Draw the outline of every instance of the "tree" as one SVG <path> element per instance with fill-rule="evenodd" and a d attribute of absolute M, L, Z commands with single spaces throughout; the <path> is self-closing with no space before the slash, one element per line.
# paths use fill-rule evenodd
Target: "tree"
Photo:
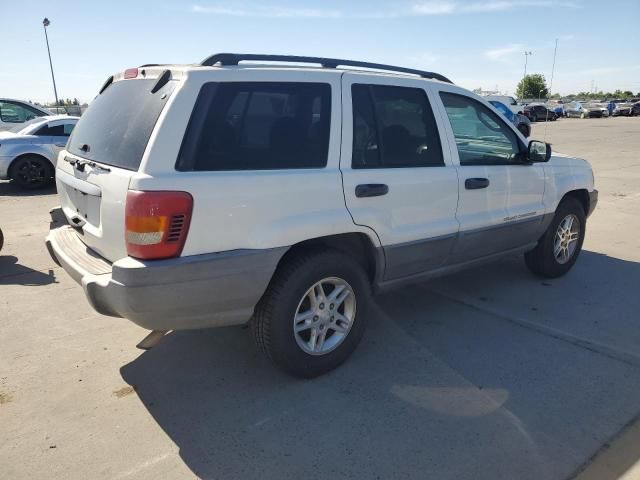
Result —
<path fill-rule="evenodd" d="M 516 91 L 517 98 L 546 98 L 548 94 L 548 90 L 544 75 L 540 74 L 528 74 L 518 84 Z"/>

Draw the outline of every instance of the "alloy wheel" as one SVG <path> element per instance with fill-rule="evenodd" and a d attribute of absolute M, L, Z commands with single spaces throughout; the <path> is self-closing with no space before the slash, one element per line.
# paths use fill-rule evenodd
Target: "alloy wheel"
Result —
<path fill-rule="evenodd" d="M 45 164 L 38 160 L 26 160 L 20 164 L 16 172 L 16 176 L 19 182 L 24 185 L 35 186 L 44 184 L 47 180 Z"/>
<path fill-rule="evenodd" d="M 295 338 L 298 345 L 305 353 L 312 355 L 324 355 L 337 348 L 346 338 L 354 322 L 356 311 L 356 300 L 354 290 L 345 280 L 337 277 L 327 277 L 312 285 L 303 296 L 299 303 L 294 316 L 293 327 Z"/>
<path fill-rule="evenodd" d="M 580 223 L 578 217 L 573 214 L 569 214 L 560 222 L 556 231 L 554 238 L 554 257 L 559 264 L 566 264 L 573 256 L 577 248 L 580 235 Z"/>

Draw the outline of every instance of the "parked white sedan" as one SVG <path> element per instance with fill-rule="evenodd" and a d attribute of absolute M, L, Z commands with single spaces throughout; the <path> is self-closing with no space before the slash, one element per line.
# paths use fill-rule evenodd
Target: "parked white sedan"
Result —
<path fill-rule="evenodd" d="M 69 137 L 79 118 L 65 115 L 46 116 L 33 119 L 9 131 L 0 132 L 0 179 L 10 179 L 23 188 L 34 189 L 43 187 L 50 183 L 54 177 L 57 155 L 65 146 Z"/>

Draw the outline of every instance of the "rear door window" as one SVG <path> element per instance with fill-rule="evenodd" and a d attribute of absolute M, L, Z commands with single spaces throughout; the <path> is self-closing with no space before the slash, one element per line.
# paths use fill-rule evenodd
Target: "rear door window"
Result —
<path fill-rule="evenodd" d="M 136 79 L 115 82 L 93 100 L 73 130 L 67 146 L 69 152 L 80 157 L 106 164 L 131 170 L 138 170 L 145 149 L 158 118 L 175 87 L 176 82 L 170 81 L 154 93 L 150 92 L 158 79 Z"/>
<path fill-rule="evenodd" d="M 352 169 L 379 168 L 402 168 L 444 166 L 442 150 L 438 131 L 433 113 L 424 90 L 417 88 L 355 84 L 352 87 L 353 117 L 353 136 Z"/>
<path fill-rule="evenodd" d="M 235 83 L 211 83 L 204 85 L 200 93 L 184 140 L 176 167 L 179 170 L 217 171 L 224 170 L 253 170 L 319 168 L 327 166 L 331 107 L 331 88 L 329 84 L 318 83 L 274 82 L 239 82 Z"/>

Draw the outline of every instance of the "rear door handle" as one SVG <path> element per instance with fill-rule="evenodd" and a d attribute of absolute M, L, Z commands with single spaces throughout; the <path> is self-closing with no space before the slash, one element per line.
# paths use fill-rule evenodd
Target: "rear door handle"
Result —
<path fill-rule="evenodd" d="M 480 189 L 486 188 L 490 185 L 489 179 L 485 178 L 469 178 L 465 180 L 465 187 L 467 190 Z"/>
<path fill-rule="evenodd" d="M 388 186 L 385 184 L 362 184 L 356 186 L 355 193 L 356 197 L 361 198 L 365 197 L 369 197 L 382 196 L 387 194 L 389 190 Z"/>

